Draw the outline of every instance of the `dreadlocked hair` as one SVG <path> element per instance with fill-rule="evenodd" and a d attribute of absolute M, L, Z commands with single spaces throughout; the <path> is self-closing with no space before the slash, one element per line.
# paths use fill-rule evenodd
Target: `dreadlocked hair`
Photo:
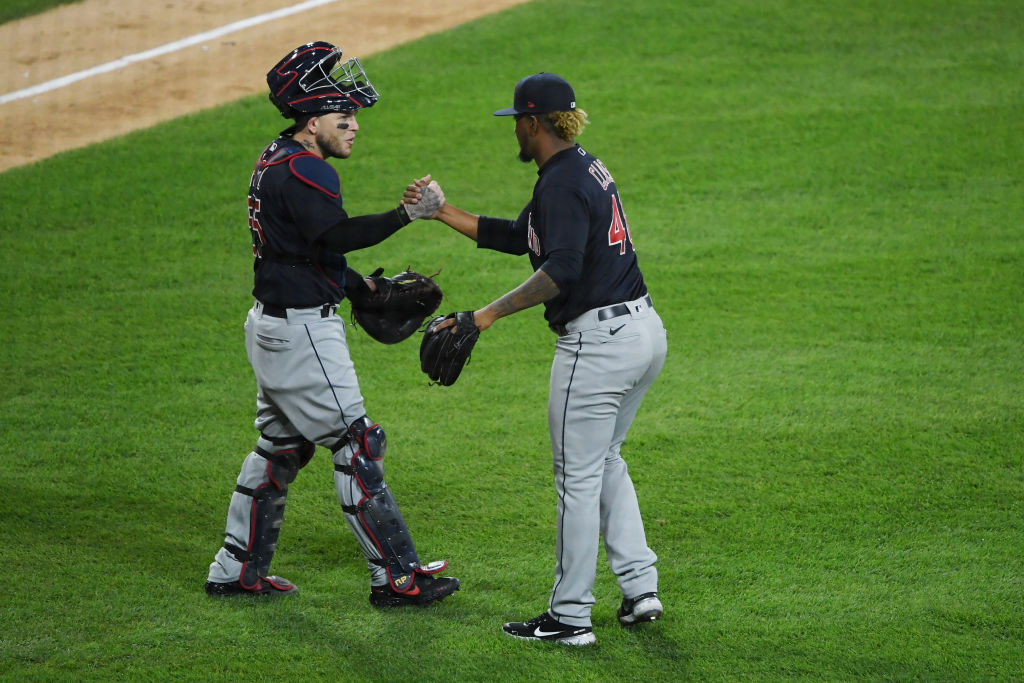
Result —
<path fill-rule="evenodd" d="M 568 111 L 561 111 L 548 114 L 548 118 L 555 133 L 562 139 L 568 142 L 572 142 L 583 130 L 584 126 L 589 122 L 585 111 L 578 109 Z"/>

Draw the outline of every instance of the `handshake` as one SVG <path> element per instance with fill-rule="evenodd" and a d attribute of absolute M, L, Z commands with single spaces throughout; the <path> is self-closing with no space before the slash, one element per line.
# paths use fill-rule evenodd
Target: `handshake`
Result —
<path fill-rule="evenodd" d="M 415 181 L 407 186 L 402 201 L 402 205 L 411 220 L 423 218 L 433 218 L 445 203 L 445 196 L 439 184 L 428 175 Z"/>

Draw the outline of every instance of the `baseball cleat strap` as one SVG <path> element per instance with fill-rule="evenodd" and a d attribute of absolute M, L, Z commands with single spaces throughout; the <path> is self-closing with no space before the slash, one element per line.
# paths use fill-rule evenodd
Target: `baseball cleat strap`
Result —
<path fill-rule="evenodd" d="M 440 561 L 433 561 L 424 566 L 419 567 L 414 571 L 425 574 L 435 574 L 443 571 L 448 568 L 448 563 L 445 559 Z"/>

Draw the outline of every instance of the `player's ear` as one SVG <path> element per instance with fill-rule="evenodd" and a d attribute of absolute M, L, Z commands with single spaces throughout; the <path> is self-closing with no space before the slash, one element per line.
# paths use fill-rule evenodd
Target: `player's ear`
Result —
<path fill-rule="evenodd" d="M 541 120 L 541 117 L 537 115 L 532 115 L 529 117 L 530 121 L 530 133 L 535 136 L 543 132 L 549 132 L 549 130 Z"/>

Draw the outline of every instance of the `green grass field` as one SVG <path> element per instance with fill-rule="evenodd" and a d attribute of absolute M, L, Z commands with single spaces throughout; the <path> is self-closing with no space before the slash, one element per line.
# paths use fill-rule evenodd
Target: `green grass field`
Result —
<path fill-rule="evenodd" d="M 502 621 L 532 617 L 544 608 L 553 577 L 554 501 L 544 405 L 554 339 L 536 309 L 502 320 L 487 332 L 457 386 L 432 388 L 419 370 L 416 341 L 383 347 L 358 331 L 349 335 L 369 413 L 389 433 L 388 478 L 425 560 L 447 557 L 464 587 L 452 599 L 425 609 L 385 613 L 369 608 L 365 564 L 335 500 L 329 455 L 322 450 L 293 485 L 274 569 L 302 587 L 293 601 L 218 603 L 201 591 L 240 463 L 253 444 L 254 384 L 241 340 L 252 277 L 244 199 L 252 162 L 283 122 L 264 97 L 255 97 L 0 175 L 0 431 L 0 565 L 7 579 L 0 603 L 0 676 L 5 680 L 743 680 L 1020 680 L 1024 675 L 1024 120 L 1024 6 L 1014 0 L 875 0 L 538 1 L 362 61 L 383 99 L 366 113 L 354 157 L 338 164 L 349 213 L 377 212 L 395 204 L 409 179 L 432 171 L 453 203 L 475 212 L 513 217 L 529 197 L 536 169 L 519 163 L 509 121 L 492 118 L 520 76 L 546 69 L 567 76 L 593 123 L 579 139 L 615 173 L 653 299 L 669 330 L 669 362 L 639 415 L 625 449 L 659 563 L 665 619 L 633 632 L 620 629 L 613 614 L 620 598 L 602 555 L 596 588 L 595 647 L 581 650 L 514 641 L 499 633 Z M 419 221 L 378 247 L 350 255 L 355 268 L 438 270 L 450 310 L 481 306 L 526 279 L 527 261 L 480 250 L 441 224 Z"/>
<path fill-rule="evenodd" d="M 1 23 L 44 12 L 49 9 L 62 5 L 73 4 L 79 0 L 4 0 L 3 4 L 0 8 L 0 23 Z"/>

